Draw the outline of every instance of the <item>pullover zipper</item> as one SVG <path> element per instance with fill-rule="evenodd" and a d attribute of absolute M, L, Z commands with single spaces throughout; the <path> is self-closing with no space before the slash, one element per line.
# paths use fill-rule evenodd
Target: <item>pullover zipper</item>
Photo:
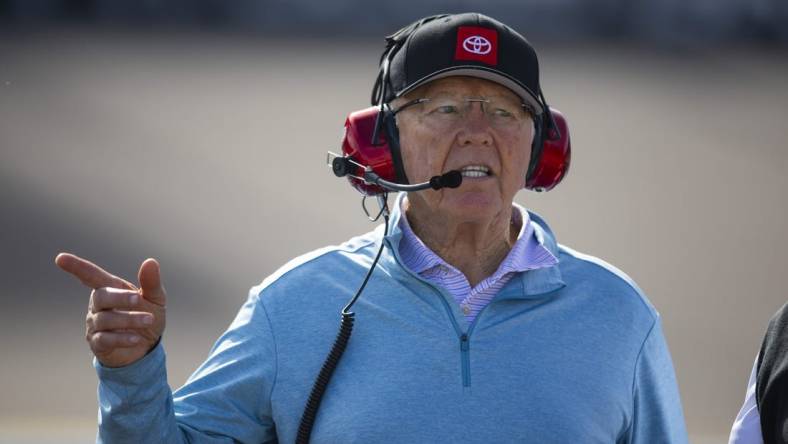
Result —
<path fill-rule="evenodd" d="M 486 304 L 477 315 L 474 320 L 470 325 L 467 332 L 462 331 L 447 300 L 447 296 L 443 291 L 421 277 L 402 266 L 409 274 L 437 293 L 445 308 L 451 322 L 460 341 L 461 366 L 463 387 L 470 387 L 470 349 L 469 345 L 470 339 L 470 335 L 475 327 L 478 320 L 481 315 L 491 303 Z M 387 241 L 389 248 L 394 252 L 394 248 L 391 243 Z M 397 262 L 401 261 L 395 255 Z"/>
<path fill-rule="evenodd" d="M 463 387 L 470 387 L 470 369 L 469 346 L 469 338 L 467 333 L 463 333 L 460 338 L 460 345 L 462 361 L 462 373 Z"/>
<path fill-rule="evenodd" d="M 487 308 L 490 304 L 489 303 L 478 313 L 473 321 L 470 325 L 467 332 L 463 332 L 458 323 L 444 294 L 440 289 L 430 286 L 438 293 L 458 336 L 460 343 L 461 366 L 462 372 L 462 379 L 463 387 L 470 387 L 470 336 L 476 325 L 481 315 Z"/>

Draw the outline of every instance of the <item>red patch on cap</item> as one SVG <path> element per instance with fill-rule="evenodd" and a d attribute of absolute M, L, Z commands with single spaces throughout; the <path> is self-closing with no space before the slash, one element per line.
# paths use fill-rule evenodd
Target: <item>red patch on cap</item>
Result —
<path fill-rule="evenodd" d="M 455 52 L 455 60 L 468 60 L 479 61 L 493 66 L 497 65 L 497 53 L 498 47 L 497 30 L 472 26 L 462 26 L 457 28 L 457 42 Z"/>

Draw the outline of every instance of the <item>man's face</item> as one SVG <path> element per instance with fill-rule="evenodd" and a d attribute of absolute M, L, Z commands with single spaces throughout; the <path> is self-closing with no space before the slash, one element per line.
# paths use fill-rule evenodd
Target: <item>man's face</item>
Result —
<path fill-rule="evenodd" d="M 450 109 L 436 109 L 437 101 L 406 108 L 397 115 L 402 155 L 405 170 L 411 183 L 428 181 L 432 177 L 453 170 L 463 171 L 463 180 L 460 188 L 423 191 L 409 194 L 409 212 L 414 211 L 423 218 L 438 220 L 448 217 L 457 222 L 482 222 L 502 214 L 510 208 L 515 194 L 524 187 L 530 156 L 534 125 L 529 114 L 516 121 L 502 120 L 494 115 L 495 111 L 487 105 L 487 114 L 483 111 L 482 104 L 472 99 L 488 99 L 504 103 L 521 104 L 520 98 L 507 88 L 486 80 L 468 77 L 450 77 L 434 81 L 414 91 L 393 104 L 395 109 L 410 100 L 422 98 L 469 98 L 470 102 L 460 101 L 465 108 L 455 117 L 446 117 Z M 442 114 L 438 116 L 428 114 L 431 110 Z M 489 173 L 472 172 L 468 170 L 485 170 Z"/>

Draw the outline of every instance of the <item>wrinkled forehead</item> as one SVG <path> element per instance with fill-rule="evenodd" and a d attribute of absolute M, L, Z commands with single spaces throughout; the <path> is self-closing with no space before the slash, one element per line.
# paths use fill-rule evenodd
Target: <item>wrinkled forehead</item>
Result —
<path fill-rule="evenodd" d="M 464 76 L 451 76 L 438 79 L 421 86 L 403 96 L 407 100 L 423 97 L 445 94 L 467 97 L 504 97 L 516 101 L 522 102 L 522 100 L 516 93 L 504 86 L 488 80 L 479 78 Z"/>

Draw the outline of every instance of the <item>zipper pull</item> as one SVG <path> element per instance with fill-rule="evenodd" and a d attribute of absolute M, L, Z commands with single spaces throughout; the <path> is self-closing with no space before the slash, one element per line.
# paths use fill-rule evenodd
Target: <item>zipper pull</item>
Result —
<path fill-rule="evenodd" d="M 469 344 L 468 335 L 466 334 L 462 334 L 460 338 L 461 342 L 461 350 L 464 351 L 468 351 L 469 349 Z"/>

